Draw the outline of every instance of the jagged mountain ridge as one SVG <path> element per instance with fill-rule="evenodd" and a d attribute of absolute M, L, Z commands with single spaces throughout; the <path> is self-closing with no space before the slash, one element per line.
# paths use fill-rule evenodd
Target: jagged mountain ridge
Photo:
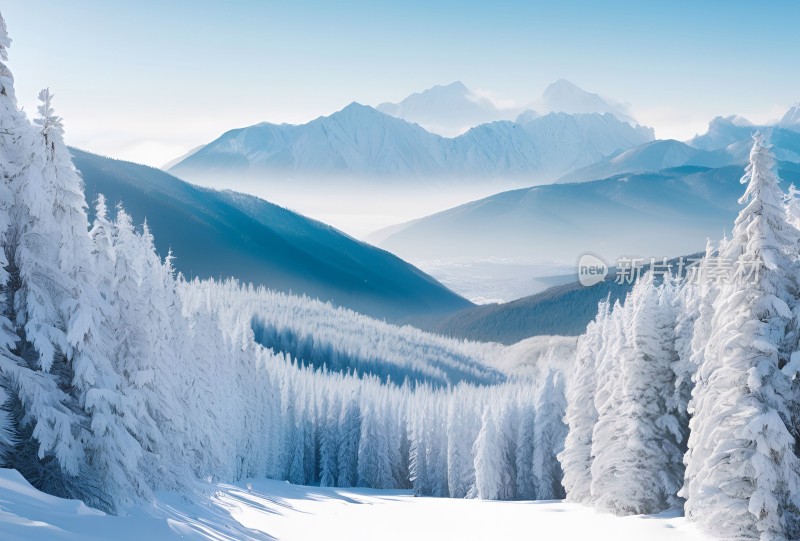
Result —
<path fill-rule="evenodd" d="M 607 113 L 572 114 L 552 113 L 523 122 L 501 121 L 481 125 L 456 138 L 446 138 L 428 132 L 421 127 L 382 113 L 370 107 L 354 103 L 327 117 L 321 117 L 303 125 L 279 125 L 264 123 L 228 132 L 172 167 L 169 172 L 189 178 L 216 173 L 266 176 L 276 180 L 291 177 L 334 175 L 357 177 L 420 178 L 482 178 L 547 176 L 552 177 L 653 139 L 653 129 L 628 124 Z"/>

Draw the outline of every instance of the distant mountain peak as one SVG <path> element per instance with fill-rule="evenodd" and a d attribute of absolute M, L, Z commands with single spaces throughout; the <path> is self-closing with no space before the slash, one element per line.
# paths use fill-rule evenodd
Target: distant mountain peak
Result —
<path fill-rule="evenodd" d="M 711 120 L 709 124 L 709 128 L 719 126 L 730 125 L 740 127 L 751 127 L 755 125 L 746 118 L 740 115 L 729 115 L 727 116 L 718 116 Z"/>
<path fill-rule="evenodd" d="M 515 121 L 518 124 L 525 124 L 533 121 L 541 117 L 540 116 L 539 113 L 532 109 L 526 109 L 518 115 Z"/>
<path fill-rule="evenodd" d="M 422 93 L 434 91 L 438 89 L 446 89 L 452 91 L 456 91 L 464 93 L 470 93 L 472 92 L 463 82 L 459 81 L 455 81 L 451 83 L 446 85 L 435 85 Z"/>
<path fill-rule="evenodd" d="M 625 122 L 638 123 L 629 113 L 627 105 L 618 102 L 584 90 L 566 79 L 558 79 L 547 86 L 539 99 L 535 104 L 534 109 L 543 113 L 552 112 L 561 112 L 573 114 L 582 113 L 610 113 Z"/>
<path fill-rule="evenodd" d="M 795 128 L 800 127 L 800 102 L 796 102 L 790 106 L 790 107 L 781 119 L 778 124 L 779 126 L 784 127 Z"/>
<path fill-rule="evenodd" d="M 355 101 L 353 101 L 339 111 L 328 116 L 335 116 L 341 114 L 366 114 L 379 113 L 373 107 L 365 105 Z"/>
<path fill-rule="evenodd" d="M 445 136 L 452 137 L 460 134 L 477 125 L 498 120 L 512 120 L 518 111 L 500 109 L 487 97 L 470 89 L 460 80 L 444 85 L 437 85 L 411 95 L 396 103 L 381 103 L 376 108 L 379 112 L 418 124 L 427 130 Z"/>
<path fill-rule="evenodd" d="M 326 116 L 319 117 L 315 122 L 319 122 L 340 121 L 344 120 L 349 123 L 380 125 L 386 122 L 397 122 L 397 120 L 386 114 L 381 112 L 370 106 L 353 101 L 340 110 Z"/>
<path fill-rule="evenodd" d="M 550 83 L 545 89 L 542 95 L 546 97 L 548 96 L 559 95 L 566 93 L 585 94 L 590 94 L 579 87 L 570 81 L 562 78 Z"/>

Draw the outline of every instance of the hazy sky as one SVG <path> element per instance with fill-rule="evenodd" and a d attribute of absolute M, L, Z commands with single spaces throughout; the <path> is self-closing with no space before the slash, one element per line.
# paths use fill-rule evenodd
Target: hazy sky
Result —
<path fill-rule="evenodd" d="M 65 119 L 70 144 L 112 156 L 158 165 L 233 128 L 265 121 L 298 123 L 335 111 L 352 101 L 373 105 L 383 101 L 396 101 L 415 91 L 461 79 L 468 86 L 517 103 L 531 102 L 552 80 L 567 78 L 585 89 L 630 103 L 635 116 L 663 137 L 687 138 L 703 129 L 712 116 L 738 113 L 760 122 L 780 115 L 791 103 L 800 100 L 797 25 L 800 20 L 800 2 L 690 1 L 518 1 L 320 1 L 98 0 L 3 0 L 1 7 L 13 41 L 9 64 L 15 75 L 18 99 L 31 112 L 38 89 L 48 85 L 55 94 L 57 110 Z"/>

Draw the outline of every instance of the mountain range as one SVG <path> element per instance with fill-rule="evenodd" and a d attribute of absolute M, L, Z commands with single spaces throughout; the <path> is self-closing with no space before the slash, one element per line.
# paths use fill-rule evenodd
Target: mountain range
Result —
<path fill-rule="evenodd" d="M 529 261 L 528 274 L 506 279 L 505 290 L 518 292 L 516 296 L 501 295 L 506 300 L 534 292 L 530 272 L 562 269 L 587 251 L 599 254 L 612 262 L 619 256 L 661 257 L 701 251 L 703 238 L 719 239 L 738 211 L 742 188 L 740 183 L 752 144 L 752 134 L 758 130 L 768 134 L 785 187 L 800 180 L 800 131 L 794 122 L 798 109 L 794 105 L 776 125 L 756 125 L 739 116 L 712 119 L 707 132 L 688 141 L 656 140 L 628 149 L 563 175 L 555 184 L 506 191 L 373 233 L 367 239 L 433 271 L 455 289 L 476 299 L 496 297 L 500 288 L 476 289 L 474 282 L 457 271 L 485 261 L 513 262 Z"/>
<path fill-rule="evenodd" d="M 111 204 L 121 202 L 137 224 L 146 221 L 155 236 L 157 250 L 164 257 L 171 248 L 175 256 L 175 268 L 189 278 L 237 278 L 245 282 L 265 285 L 275 290 L 303 294 L 381 318 L 396 318 L 432 312 L 456 310 L 470 306 L 469 302 L 452 292 L 418 269 L 387 252 L 356 240 L 331 227 L 249 195 L 228 191 L 216 191 L 191 185 L 160 170 L 132 163 L 115 160 L 72 149 L 74 161 L 84 178 L 87 200 L 92 201 L 102 192 Z"/>
<path fill-rule="evenodd" d="M 254 177 L 277 183 L 291 177 L 292 182 L 325 177 L 408 180 L 448 179 L 453 180 L 512 178 L 554 178 L 575 168 L 591 164 L 620 151 L 654 139 L 654 130 L 620 120 L 611 113 L 570 113 L 552 112 L 542 116 L 522 114 L 517 121 L 499 121 L 482 124 L 457 137 L 447 138 L 429 132 L 419 126 L 383 113 L 371 107 L 353 103 L 340 111 L 302 125 L 262 123 L 229 131 L 169 168 L 170 173 L 192 180 L 218 174 Z"/>
<path fill-rule="evenodd" d="M 563 78 L 548 85 L 540 96 L 528 103 L 519 106 L 499 105 L 481 93 L 471 90 L 459 81 L 446 85 L 437 85 L 421 92 L 415 93 L 396 103 L 381 103 L 375 108 L 386 114 L 418 124 L 428 131 L 450 137 L 457 136 L 478 125 L 501 120 L 516 120 L 522 122 L 552 112 L 575 113 L 610 113 L 620 120 L 636 124 L 636 120 L 631 116 L 626 105 L 584 90 Z"/>
<path fill-rule="evenodd" d="M 653 172 L 668 168 L 688 166 L 721 167 L 728 165 L 744 166 L 747 162 L 752 144 L 751 136 L 756 131 L 762 131 L 768 136 L 777 160 L 800 164 L 800 124 L 790 120 L 799 115 L 797 106 L 793 106 L 776 125 L 755 125 L 739 116 L 717 117 L 711 121 L 706 133 L 695 137 L 686 143 L 674 140 L 656 140 L 607 158 L 591 165 L 570 172 L 560 178 L 559 182 L 583 181 L 603 178 L 617 174 Z"/>
<path fill-rule="evenodd" d="M 169 171 L 191 179 L 214 175 L 230 178 L 252 175 L 261 181 L 322 182 L 339 187 L 341 179 L 363 178 L 386 187 L 394 186 L 412 194 L 418 185 L 465 186 L 477 179 L 517 179 L 509 185 L 530 187 L 505 191 L 375 232 L 368 240 L 432 271 L 437 266 L 428 262 L 484 260 L 491 258 L 523 259 L 561 267 L 588 250 L 612 259 L 624 254 L 657 257 L 696 252 L 698 239 L 719 238 L 737 210 L 743 164 L 747 162 L 753 131 L 767 131 L 786 182 L 797 181 L 800 156 L 800 105 L 792 106 L 776 125 L 756 125 L 739 116 L 713 118 L 706 133 L 687 141 L 655 140 L 653 130 L 637 125 L 625 105 L 583 90 L 564 80 L 554 82 L 525 108 L 503 108 L 459 82 L 418 92 L 397 103 L 384 103 L 375 108 L 353 103 L 337 113 L 297 126 L 264 123 L 229 132 L 178 161 Z M 456 137 L 442 137 L 431 130 L 461 130 L 477 123 Z M 492 294 L 470 293 L 472 298 L 493 298 Z M 353 192 L 343 189 L 342 197 L 350 198 Z M 448 179 L 442 185 L 431 179 Z M 540 185 L 550 179 L 554 185 Z"/>

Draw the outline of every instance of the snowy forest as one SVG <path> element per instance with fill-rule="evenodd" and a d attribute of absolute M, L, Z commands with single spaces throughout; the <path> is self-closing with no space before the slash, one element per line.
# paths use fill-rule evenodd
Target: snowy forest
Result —
<path fill-rule="evenodd" d="M 495 500 L 572 500 L 620 515 L 651 514 L 678 507 L 711 536 L 723 539 L 800 539 L 800 202 L 793 187 L 783 191 L 766 135 L 756 134 L 743 182 L 742 208 L 729 237 L 709 245 L 692 281 L 678 272 L 640 281 L 622 301 L 603 301 L 572 354 L 561 348 L 528 354 L 525 369 L 509 367 L 509 347 L 457 340 L 385 323 L 309 298 L 279 293 L 235 281 L 189 280 L 174 271 L 172 257 L 159 258 L 147 223 L 135 224 L 122 205 L 110 209 L 103 197 L 87 202 L 48 89 L 41 91 L 39 110 L 32 121 L 17 107 L 11 71 L 0 63 L 0 466 L 18 470 L 35 488 L 117 514 L 150 499 L 155 491 L 204 492 L 212 481 L 269 478 L 322 486 L 412 489 L 418 495 Z M 10 39 L 0 23 L 0 60 L 6 61 Z"/>

